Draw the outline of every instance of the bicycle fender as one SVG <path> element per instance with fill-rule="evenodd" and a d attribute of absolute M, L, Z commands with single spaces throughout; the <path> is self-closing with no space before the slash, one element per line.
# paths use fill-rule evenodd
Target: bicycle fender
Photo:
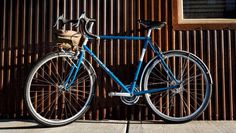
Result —
<path fill-rule="evenodd" d="M 172 50 L 164 52 L 163 53 L 164 57 L 165 55 L 170 53 L 173 52 L 182 52 L 189 55 L 190 56 L 191 56 L 197 60 L 201 62 L 197 62 L 201 65 L 202 65 L 205 70 L 206 72 L 207 70 L 207 76 L 208 76 L 210 80 L 210 84 L 213 84 L 213 81 L 211 76 L 210 73 L 209 69 L 207 67 L 200 58 L 193 54 L 187 51 L 179 50 Z M 143 71 L 141 76 L 139 85 L 140 91 L 144 89 L 142 89 L 143 82 L 146 72 L 148 68 L 158 57 L 156 56 L 148 62 Z"/>
<path fill-rule="evenodd" d="M 84 59 L 84 63 L 86 66 L 91 72 L 90 74 L 93 76 L 94 83 L 96 81 L 97 77 L 96 72 L 91 64 L 88 60 L 84 58 L 83 61 Z"/>
<path fill-rule="evenodd" d="M 205 63 L 204 63 L 202 59 L 201 59 L 197 56 L 194 54 L 187 51 L 181 50 L 171 50 L 164 53 L 167 54 L 173 52 L 180 52 L 184 53 L 189 56 L 191 56 L 197 61 L 198 61 L 199 64 L 204 68 L 207 73 L 207 75 L 210 80 L 210 84 L 213 84 L 213 81 L 209 70 Z"/>
<path fill-rule="evenodd" d="M 154 60 L 158 57 L 156 56 L 148 62 L 145 67 L 141 75 L 139 86 L 141 92 L 143 90 L 142 87 L 143 81 L 143 77 L 144 77 L 149 66 L 150 65 L 154 62 L 152 61 L 156 61 Z M 163 54 L 164 54 L 164 53 L 163 52 Z"/>

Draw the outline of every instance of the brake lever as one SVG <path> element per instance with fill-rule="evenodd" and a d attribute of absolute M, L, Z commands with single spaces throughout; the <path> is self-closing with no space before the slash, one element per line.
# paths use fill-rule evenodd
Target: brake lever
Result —
<path fill-rule="evenodd" d="M 81 16 L 79 18 L 77 23 L 75 24 L 72 25 L 76 27 L 76 28 L 79 27 L 80 23 L 80 20 L 86 18 L 85 14 L 85 10 L 84 12 L 82 12 Z"/>
<path fill-rule="evenodd" d="M 72 25 L 73 26 L 77 28 L 77 26 L 78 28 L 80 24 L 80 20 L 79 18 L 77 23 Z"/>
<path fill-rule="evenodd" d="M 58 17 L 56 23 L 52 26 L 55 27 L 58 25 L 60 19 L 61 20 L 63 21 L 64 18 L 63 13 L 62 15 Z"/>

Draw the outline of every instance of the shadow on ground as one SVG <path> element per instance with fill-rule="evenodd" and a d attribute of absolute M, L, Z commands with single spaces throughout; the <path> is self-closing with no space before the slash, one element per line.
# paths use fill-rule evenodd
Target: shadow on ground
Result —
<path fill-rule="evenodd" d="M 13 130 L 20 129 L 34 129 L 51 128 L 58 128 L 56 127 L 49 127 L 42 125 L 38 124 L 36 121 L 32 120 L 10 120 L 6 119 L 4 120 L 0 120 L 0 130 L 7 129 L 15 129 Z M 134 125 L 139 124 L 169 124 L 163 121 L 129 121 L 121 120 L 123 121 L 111 120 L 104 120 L 100 121 L 92 120 L 78 120 L 73 122 L 79 124 L 77 123 L 91 124 L 89 123 L 93 124 L 95 123 L 100 124 L 104 123 L 105 124 L 113 124 L 111 125 L 119 124 L 117 125 L 123 124 L 127 125 L 129 127 L 130 124 Z"/>

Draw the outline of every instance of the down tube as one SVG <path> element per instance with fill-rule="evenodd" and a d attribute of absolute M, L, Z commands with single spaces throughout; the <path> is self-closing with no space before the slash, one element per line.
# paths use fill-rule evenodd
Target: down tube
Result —
<path fill-rule="evenodd" d="M 84 47 L 85 51 L 89 53 L 98 64 L 102 67 L 113 80 L 120 86 L 122 86 L 120 87 L 126 91 L 126 92 L 130 93 L 129 89 L 113 74 L 99 59 L 97 57 L 86 45 L 82 46 Z"/>

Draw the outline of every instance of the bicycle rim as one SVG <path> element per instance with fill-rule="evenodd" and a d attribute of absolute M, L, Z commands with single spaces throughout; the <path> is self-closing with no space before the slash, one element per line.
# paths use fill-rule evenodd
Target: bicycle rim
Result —
<path fill-rule="evenodd" d="M 202 61 L 197 58 L 193 58 L 194 56 L 186 52 L 177 51 L 173 51 L 168 53 L 164 56 L 164 60 L 177 79 L 181 82 L 180 87 L 176 89 L 172 89 L 155 93 L 145 95 L 147 101 L 152 110 L 163 119 L 167 121 L 174 122 L 185 122 L 194 119 L 202 113 L 206 107 L 209 101 L 211 93 L 211 86 L 209 77 L 207 76 L 208 72 L 206 71 L 205 66 L 201 65 Z M 159 60 L 155 60 L 147 71 L 145 78 L 144 85 L 144 89 L 147 90 L 158 88 L 168 87 L 176 84 L 168 78 L 168 77 Z"/>

